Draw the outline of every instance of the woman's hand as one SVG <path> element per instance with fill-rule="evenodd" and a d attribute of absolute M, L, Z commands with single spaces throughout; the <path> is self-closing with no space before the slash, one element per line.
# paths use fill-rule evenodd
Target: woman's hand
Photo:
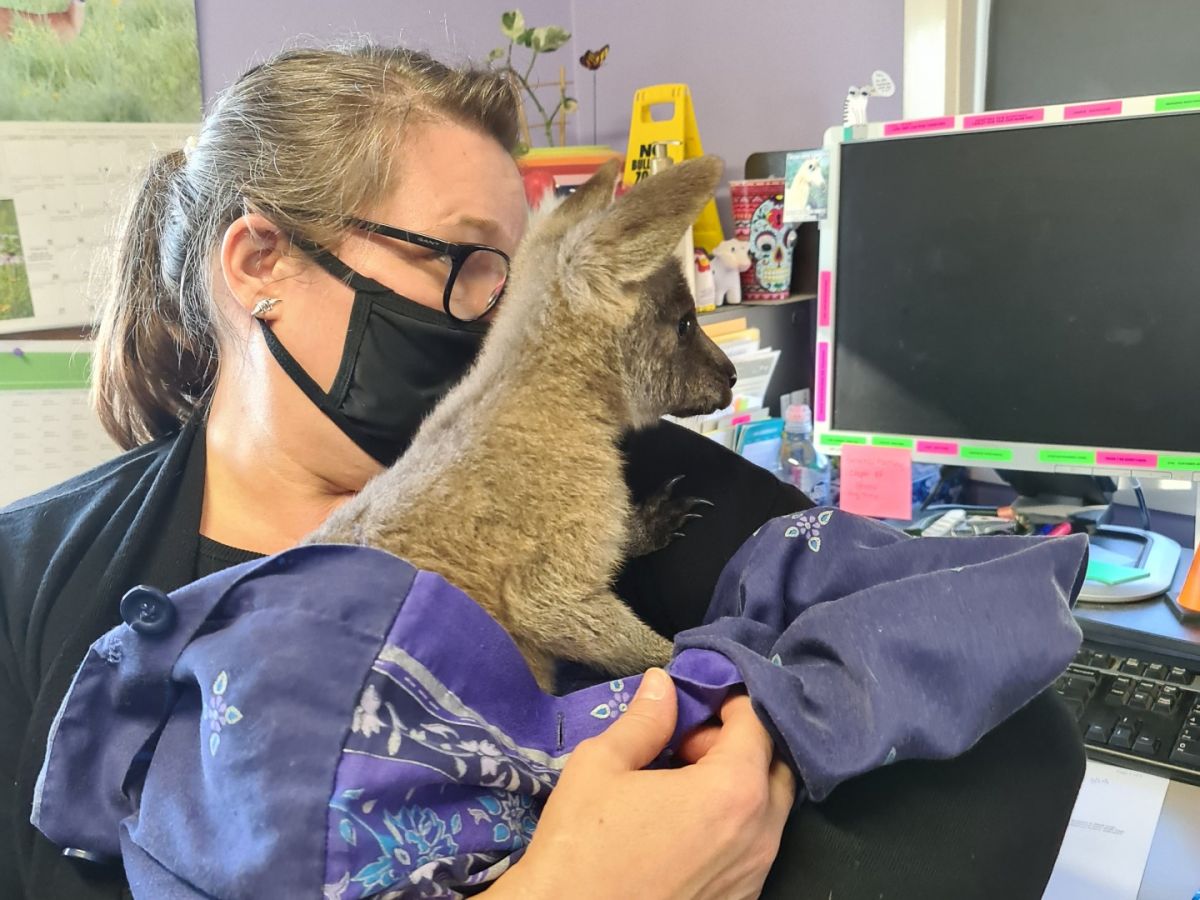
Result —
<path fill-rule="evenodd" d="M 677 708 L 674 684 L 663 670 L 648 671 L 627 712 L 602 734 L 578 745 L 546 806 L 525 856 L 487 892 L 488 897 L 553 898 L 675 898 L 726 900 L 757 897 L 776 854 L 795 791 L 793 774 L 782 761 L 773 758 L 772 743 L 744 695 L 729 698 L 721 708 L 721 725 L 692 734 L 680 754 L 690 764 L 678 769 L 642 771 L 662 750 L 674 730 Z"/>

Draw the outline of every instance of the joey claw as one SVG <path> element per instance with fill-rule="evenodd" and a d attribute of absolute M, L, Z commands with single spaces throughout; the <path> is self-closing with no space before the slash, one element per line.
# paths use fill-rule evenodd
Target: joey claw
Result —
<path fill-rule="evenodd" d="M 639 556 L 662 549 L 673 541 L 685 536 L 685 529 L 690 521 L 704 517 L 705 507 L 712 508 L 715 504 L 703 498 L 675 495 L 675 489 L 683 479 L 684 475 L 677 475 L 662 484 L 660 488 L 644 500 L 634 509 L 629 531 L 630 538 L 625 549 L 629 556 Z"/>

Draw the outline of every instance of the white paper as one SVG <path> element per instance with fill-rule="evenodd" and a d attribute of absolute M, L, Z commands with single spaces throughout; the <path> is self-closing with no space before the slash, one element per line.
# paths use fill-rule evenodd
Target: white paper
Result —
<path fill-rule="evenodd" d="M 733 391 L 736 410 L 739 397 L 744 400 L 743 407 L 761 407 L 765 400 L 767 388 L 779 358 L 781 351 L 766 348 L 755 352 L 730 358 L 735 367 L 737 375 L 737 381 Z"/>
<path fill-rule="evenodd" d="M 768 471 L 774 471 L 779 465 L 782 438 L 774 438 L 772 439 L 758 440 L 748 443 L 743 447 L 741 456 Z"/>
<path fill-rule="evenodd" d="M 1078 796 L 1056 865 L 1043 896 L 1046 900 L 1136 900 L 1169 781 L 1163 778 L 1088 760 L 1086 774 Z"/>
<path fill-rule="evenodd" d="M 0 507 L 16 501 L 75 476 L 117 455 L 121 451 L 104 431 L 89 404 L 87 388 L 13 390 L 0 383 L 0 458 L 3 462 L 3 474 L 0 478 Z M 37 366 L 39 353 L 52 352 L 89 353 L 90 345 L 85 342 L 50 341 L 0 342 L 0 353 L 11 355 L 14 348 L 19 348 L 30 366 Z"/>

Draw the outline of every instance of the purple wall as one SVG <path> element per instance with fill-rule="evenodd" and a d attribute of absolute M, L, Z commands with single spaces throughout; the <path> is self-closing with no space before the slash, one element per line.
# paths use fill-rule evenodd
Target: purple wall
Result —
<path fill-rule="evenodd" d="M 381 42 L 403 42 L 451 61 L 482 59 L 503 40 L 498 29 L 499 12 L 517 6 L 531 25 L 557 24 L 572 30 L 573 40 L 539 66 L 542 78 L 555 77 L 562 63 L 576 79 L 580 110 L 567 139 L 590 144 L 592 137 L 592 76 L 576 63 L 583 50 L 611 44 L 610 58 L 598 75 L 598 141 L 624 150 L 634 90 L 664 81 L 689 84 L 704 148 L 725 158 L 728 178 L 740 178 L 746 157 L 753 151 L 817 146 L 827 125 L 840 123 L 842 102 L 849 85 L 867 83 L 874 68 L 882 68 L 898 80 L 902 72 L 903 4 L 895 0 L 750 0 L 735 5 L 673 0 L 634 3 L 628 0 L 445 0 L 436 8 L 395 0 L 343 0 L 337 5 L 319 0 L 196 0 L 202 76 L 206 99 L 251 65 L 283 47 L 364 35 Z M 900 118 L 900 89 L 893 98 L 870 101 L 873 119 Z"/>

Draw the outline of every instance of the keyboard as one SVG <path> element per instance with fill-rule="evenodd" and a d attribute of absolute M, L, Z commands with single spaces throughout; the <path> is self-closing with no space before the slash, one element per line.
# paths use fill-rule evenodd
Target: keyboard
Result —
<path fill-rule="evenodd" d="M 1200 782 L 1200 665 L 1155 654 L 1136 656 L 1088 639 L 1054 686 L 1076 718 L 1090 758 L 1195 784 Z"/>

